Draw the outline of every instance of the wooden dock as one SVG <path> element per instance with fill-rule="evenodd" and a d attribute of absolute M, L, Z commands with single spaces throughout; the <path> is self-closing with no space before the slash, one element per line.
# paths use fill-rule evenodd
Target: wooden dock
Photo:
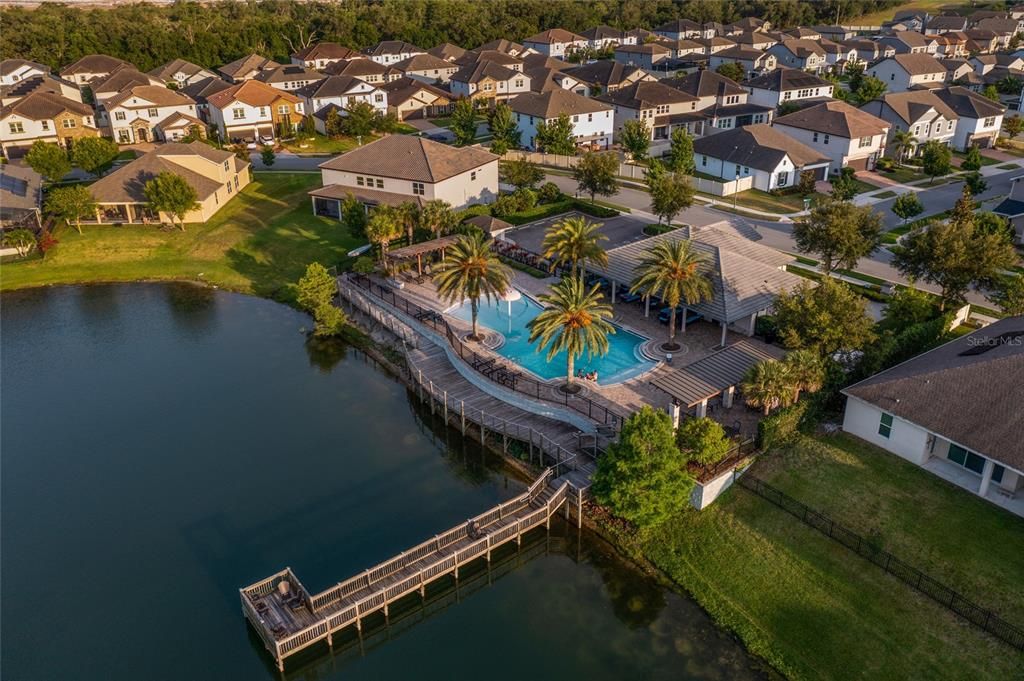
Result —
<path fill-rule="evenodd" d="M 458 579 L 460 567 L 482 558 L 489 562 L 493 549 L 513 541 L 519 544 L 525 532 L 543 526 L 549 529 L 551 516 L 564 504 L 567 512 L 580 513 L 583 493 L 566 479 L 556 479 L 554 469 L 548 469 L 522 494 L 353 577 L 317 594 L 310 594 L 289 567 L 240 591 L 243 612 L 283 671 L 285 658 L 322 641 L 333 647 L 333 633 L 350 626 L 361 629 L 363 617 L 382 611 L 387 618 L 390 604 L 415 592 L 424 595 L 426 585 L 448 575 Z"/>

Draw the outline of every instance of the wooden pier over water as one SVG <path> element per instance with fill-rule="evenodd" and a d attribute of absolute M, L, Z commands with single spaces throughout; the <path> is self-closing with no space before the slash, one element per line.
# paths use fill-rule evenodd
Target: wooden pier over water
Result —
<path fill-rule="evenodd" d="M 542 526 L 549 529 L 551 516 L 564 504 L 566 512 L 576 512 L 578 521 L 582 499 L 580 490 L 566 479 L 556 477 L 553 469 L 547 469 L 525 492 L 459 525 L 318 594 L 310 594 L 290 568 L 240 590 L 243 612 L 283 671 L 285 658 L 322 641 L 333 647 L 333 633 L 351 625 L 361 630 L 363 617 L 381 611 L 387 617 L 390 604 L 417 591 L 423 597 L 428 584 L 448 575 L 458 579 L 460 568 L 481 558 L 489 561 L 493 550 L 512 541 L 519 543 L 526 532 Z"/>

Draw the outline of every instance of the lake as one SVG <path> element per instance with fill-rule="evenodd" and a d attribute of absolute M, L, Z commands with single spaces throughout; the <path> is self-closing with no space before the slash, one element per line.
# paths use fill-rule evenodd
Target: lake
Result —
<path fill-rule="evenodd" d="M 307 316 L 273 302 L 181 284 L 138 284 L 40 289 L 4 294 L 0 314 L 2 493 L 2 667 L 5 680 L 277 679 L 277 669 L 242 616 L 237 589 L 290 565 L 311 592 L 325 588 L 515 494 L 523 488 L 496 460 L 435 423 L 402 386 L 355 349 L 306 342 Z M 353 631 L 337 637 L 333 655 L 324 647 L 288 661 L 286 677 L 306 679 L 762 679 L 739 644 L 718 631 L 696 605 L 637 573 L 600 540 L 560 522 L 511 549 L 453 585 L 441 584 L 396 609 L 390 621 L 370 621 L 361 640 Z"/>

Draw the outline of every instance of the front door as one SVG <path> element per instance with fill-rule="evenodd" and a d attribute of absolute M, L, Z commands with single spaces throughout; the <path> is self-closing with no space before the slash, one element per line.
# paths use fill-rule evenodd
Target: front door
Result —
<path fill-rule="evenodd" d="M 138 140 L 141 142 L 148 142 L 148 130 L 145 128 L 139 128 L 137 131 Z"/>

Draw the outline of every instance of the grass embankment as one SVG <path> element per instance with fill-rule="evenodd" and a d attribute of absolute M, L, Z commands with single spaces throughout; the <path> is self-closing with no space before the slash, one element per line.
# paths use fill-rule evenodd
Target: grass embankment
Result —
<path fill-rule="evenodd" d="M 148 226 L 84 226 L 82 236 L 72 228 L 59 228 L 56 235 L 61 243 L 43 258 L 4 265 L 0 280 L 0 290 L 42 285 L 121 281 L 187 279 L 207 282 L 226 288 L 290 302 L 293 298 L 292 286 L 309 262 L 318 261 L 328 266 L 346 261 L 348 251 L 358 244 L 337 220 L 313 216 L 307 192 L 321 184 L 318 174 L 254 173 L 254 181 L 207 223 L 187 225 L 185 232 Z"/>
<path fill-rule="evenodd" d="M 744 490 L 735 487 L 704 512 L 687 511 L 641 538 L 641 549 L 652 562 L 689 591 L 722 624 L 735 631 L 755 654 L 761 655 L 791 679 L 948 679 L 999 680 L 1019 677 L 1024 670 L 1021 654 L 978 630 L 863 559 L 765 501 Z M 983 605 L 992 607 L 1011 622 L 1024 625 L 1024 587 L 1018 577 L 1024 573 L 1024 522 L 910 464 L 845 435 L 825 440 L 805 439 L 786 452 L 763 457 L 753 472 L 792 496 L 823 511 Z"/>

